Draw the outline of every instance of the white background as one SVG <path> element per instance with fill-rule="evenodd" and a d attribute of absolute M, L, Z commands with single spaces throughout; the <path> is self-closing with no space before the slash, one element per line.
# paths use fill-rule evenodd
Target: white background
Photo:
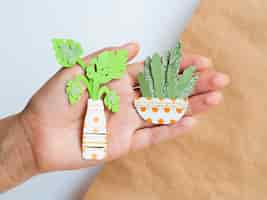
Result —
<path fill-rule="evenodd" d="M 1 118 L 21 110 L 35 91 L 50 77 L 58 70 L 51 48 L 50 40 L 54 37 L 70 37 L 79 41 L 88 52 L 105 46 L 114 45 L 119 45 L 125 42 L 134 41 L 138 41 L 142 45 L 142 50 L 138 59 L 141 59 L 155 51 L 162 51 L 174 45 L 177 40 L 177 35 L 181 33 L 193 10 L 196 7 L 198 0 L 99 0 L 95 1 L 77 0 L 70 1 L 66 0 L 46 0 L 42 1 L 34 0 L 12 0 L 4 1 L 2 0 L 0 5 L 0 118 Z M 34 178 L 22 185 L 4 194 L 0 194 L 0 200 L 32 199 L 45 200 L 79 200 L 83 193 L 88 188 L 88 184 L 98 169 L 98 168 L 87 169 L 69 172 L 60 172 L 42 175 Z"/>

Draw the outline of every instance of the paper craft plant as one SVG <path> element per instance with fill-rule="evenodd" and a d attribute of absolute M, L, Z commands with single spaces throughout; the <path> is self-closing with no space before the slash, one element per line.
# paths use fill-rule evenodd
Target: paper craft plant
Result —
<path fill-rule="evenodd" d="M 57 61 L 59 64 L 66 68 L 72 67 L 76 64 L 80 66 L 84 71 L 86 75 L 77 75 L 73 80 L 69 80 L 66 85 L 66 92 L 70 104 L 76 104 L 80 99 L 84 92 L 83 85 L 86 86 L 89 96 L 87 110 L 84 125 L 83 138 L 82 143 L 83 159 L 95 159 L 99 160 L 104 158 L 106 156 L 107 138 L 106 121 L 104 111 L 104 105 L 112 112 L 119 112 L 119 96 L 113 91 L 103 85 L 114 79 L 120 79 L 123 75 L 127 66 L 128 54 L 126 50 L 106 51 L 91 59 L 89 63 L 85 63 L 81 57 L 83 53 L 83 51 L 79 43 L 69 39 L 53 39 L 52 43 Z"/>
<path fill-rule="evenodd" d="M 138 74 L 138 81 L 141 89 L 142 97 L 136 99 L 134 103 L 137 111 L 140 116 L 145 120 L 150 123 L 159 124 L 168 124 L 175 123 L 180 120 L 185 113 L 187 109 L 188 105 L 188 97 L 192 92 L 197 81 L 197 77 L 195 74 L 195 66 L 190 66 L 184 70 L 183 74 L 179 74 L 181 57 L 181 45 L 179 42 L 176 47 L 168 51 L 166 55 L 162 56 L 156 53 L 152 57 L 148 57 L 145 61 L 144 71 Z"/>

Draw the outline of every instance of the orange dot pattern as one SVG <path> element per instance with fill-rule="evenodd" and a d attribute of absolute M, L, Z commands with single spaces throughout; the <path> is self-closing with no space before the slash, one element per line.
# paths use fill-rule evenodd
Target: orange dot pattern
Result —
<path fill-rule="evenodd" d="M 165 113 L 169 113 L 170 112 L 170 108 L 169 107 L 165 107 L 164 110 Z"/>
<path fill-rule="evenodd" d="M 152 123 L 152 119 L 151 118 L 147 118 L 146 121 L 146 122 L 151 123 Z"/>
<path fill-rule="evenodd" d="M 183 110 L 180 108 L 176 108 L 176 112 L 179 113 L 181 113 Z"/>
<path fill-rule="evenodd" d="M 140 108 L 141 112 L 146 112 L 147 108 L 146 110 L 146 107 L 142 107 Z"/>
<path fill-rule="evenodd" d="M 158 124 L 164 124 L 164 120 L 161 118 L 159 119 L 158 120 Z"/>
<path fill-rule="evenodd" d="M 158 108 L 156 107 L 152 107 L 152 112 L 156 113 L 157 111 L 158 113 Z"/>

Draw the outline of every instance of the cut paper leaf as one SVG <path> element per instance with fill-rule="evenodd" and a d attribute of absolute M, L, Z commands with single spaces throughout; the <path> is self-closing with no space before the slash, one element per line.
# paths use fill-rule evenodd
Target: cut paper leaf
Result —
<path fill-rule="evenodd" d="M 195 74 L 196 69 L 192 66 L 187 67 L 182 74 L 179 74 L 180 64 L 182 55 L 181 52 L 181 43 L 178 43 L 175 48 L 170 49 L 164 56 L 160 56 L 160 55 L 156 53 L 152 57 L 148 57 L 145 61 L 144 66 L 144 72 L 140 72 L 137 78 L 141 89 L 142 97 L 135 100 L 134 104 L 139 115 L 145 120 L 152 123 L 157 124 L 168 124 L 176 122 L 183 116 L 187 109 L 188 103 L 187 97 L 190 96 L 194 89 L 197 80 L 197 76 Z"/>
<path fill-rule="evenodd" d="M 128 59 L 127 52 L 126 50 L 121 50 L 117 51 L 106 51 L 102 53 L 98 56 L 94 58 L 90 61 L 89 67 L 87 69 L 86 74 L 89 80 L 90 79 L 94 79 L 95 82 L 99 84 L 104 84 L 112 80 L 113 79 L 120 79 L 124 73 L 126 68 L 126 64 Z"/>
<path fill-rule="evenodd" d="M 52 40 L 53 50 L 54 48 L 56 58 L 58 63 L 64 67 L 71 67 L 76 64 L 82 55 L 83 54 L 83 50 L 78 42 L 73 41 L 75 40 L 67 39 L 54 39 Z"/>
<path fill-rule="evenodd" d="M 115 92 L 112 91 L 110 92 L 104 97 L 104 101 L 105 105 L 110 111 L 114 112 L 118 112 L 119 110 L 119 102 L 120 98 L 119 97 Z"/>
<path fill-rule="evenodd" d="M 163 89 L 165 82 L 165 69 L 162 63 L 161 58 L 159 54 L 154 54 L 152 57 L 151 64 L 151 68 L 154 90 L 155 96 L 159 98 L 163 98 L 164 96 Z"/>
<path fill-rule="evenodd" d="M 177 90 L 176 85 L 177 87 L 177 74 L 179 73 L 181 56 L 181 45 L 182 44 L 178 43 L 175 48 L 174 48 L 169 51 L 169 59 L 167 67 L 166 78 L 166 86 L 167 96 L 165 97 L 172 98 L 176 98 L 176 94 Z"/>
<path fill-rule="evenodd" d="M 66 87 L 66 91 L 70 104 L 74 104 L 78 102 L 80 99 L 83 93 L 83 87 L 80 82 L 80 81 L 75 79 L 73 80 L 68 81 Z"/>
<path fill-rule="evenodd" d="M 191 66 L 191 67 L 186 68 L 182 75 L 180 75 L 178 76 L 178 80 L 176 84 L 176 88 L 175 97 L 178 98 L 184 98 L 190 95 L 192 92 L 194 88 L 194 86 L 197 80 L 197 76 L 194 76 L 194 72 L 196 71 L 195 67 Z"/>

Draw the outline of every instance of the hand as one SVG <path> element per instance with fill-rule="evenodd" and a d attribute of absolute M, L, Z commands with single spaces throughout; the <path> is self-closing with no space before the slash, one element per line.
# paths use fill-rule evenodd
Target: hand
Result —
<path fill-rule="evenodd" d="M 62 69 L 43 86 L 33 97 L 25 109 L 22 114 L 23 124 L 26 131 L 31 141 L 33 151 L 37 165 L 40 171 L 46 171 L 72 169 L 87 167 L 98 163 L 99 161 L 82 160 L 81 151 L 81 144 L 82 128 L 88 96 L 86 92 L 80 101 L 75 105 L 71 106 L 68 102 L 65 90 L 66 81 L 70 80 L 78 74 L 84 73 L 78 65 L 68 69 Z M 107 111 L 107 128 L 109 133 L 108 142 L 108 151 L 106 161 L 118 158 L 132 150 L 143 148 L 149 145 L 158 143 L 164 140 L 173 138 L 180 134 L 188 131 L 194 125 L 196 114 L 206 111 L 214 105 L 218 104 L 222 99 L 222 94 L 218 91 L 228 84 L 229 80 L 228 76 L 211 69 L 211 62 L 206 58 L 196 55 L 185 54 L 183 58 L 182 65 L 183 69 L 192 64 L 196 66 L 199 74 L 199 79 L 194 93 L 190 100 L 190 110 L 184 118 L 176 124 L 169 126 L 152 126 L 147 124 L 138 116 L 132 104 L 137 92 L 132 88 L 137 84 L 136 77 L 138 73 L 143 70 L 143 63 L 137 63 L 129 64 L 127 73 L 122 79 L 110 82 L 109 86 L 115 90 L 120 96 L 120 112 L 112 114 Z M 139 50 L 138 44 L 132 43 L 119 47 L 105 49 L 92 54 L 85 58 L 86 62 L 104 50 L 111 50 L 121 48 L 127 49 L 129 53 L 129 61 L 135 57 Z"/>

